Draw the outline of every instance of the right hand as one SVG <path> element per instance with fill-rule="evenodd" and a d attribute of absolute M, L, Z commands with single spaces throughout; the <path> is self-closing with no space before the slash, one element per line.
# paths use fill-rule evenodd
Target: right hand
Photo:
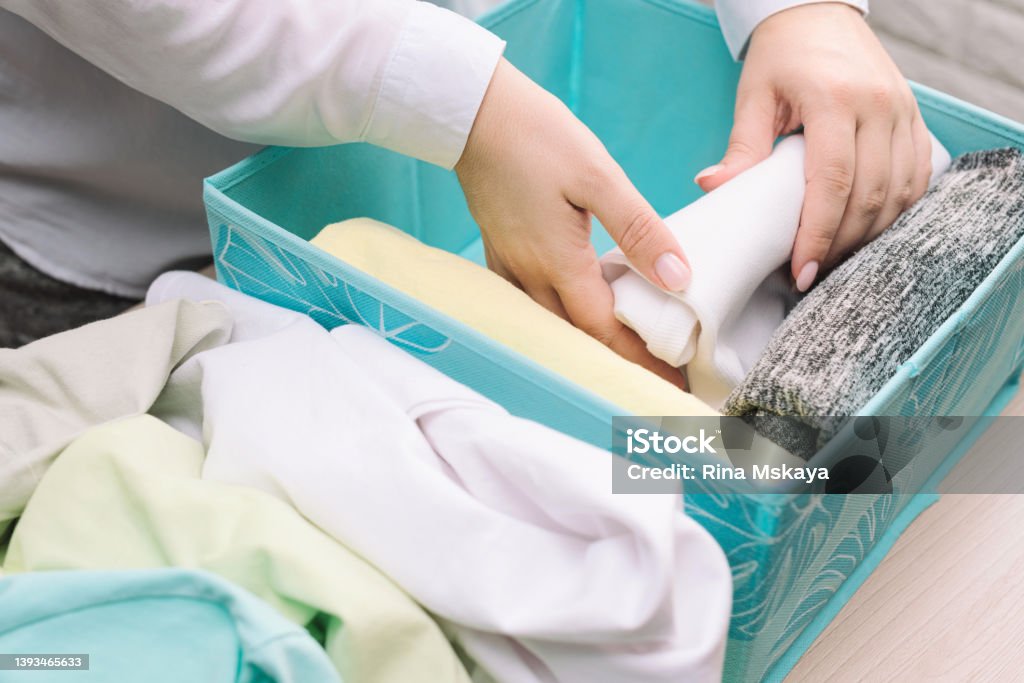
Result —
<path fill-rule="evenodd" d="M 711 191 L 770 155 L 774 139 L 803 125 L 806 142 L 806 192 L 790 269 L 798 289 L 806 292 L 823 270 L 832 267 L 846 255 L 879 235 L 926 191 L 931 173 L 931 139 L 909 85 L 858 10 L 845 4 L 821 2 L 790 7 L 765 19 L 753 33 L 737 91 L 735 120 L 727 153 L 721 162 L 698 174 L 696 179 L 704 191 Z"/>
<path fill-rule="evenodd" d="M 502 58 L 496 70 L 480 108 L 465 149 L 455 168 L 473 217 L 480 226 L 488 267 L 520 288 L 545 307 L 576 325 L 626 358 L 641 365 L 683 388 L 681 371 L 650 355 L 642 339 L 613 316 L 613 293 L 603 277 L 591 239 L 591 215 L 598 218 L 629 259 L 648 280 L 669 291 L 681 291 L 689 284 L 690 272 L 685 256 L 668 228 L 591 131 L 559 101 Z"/>

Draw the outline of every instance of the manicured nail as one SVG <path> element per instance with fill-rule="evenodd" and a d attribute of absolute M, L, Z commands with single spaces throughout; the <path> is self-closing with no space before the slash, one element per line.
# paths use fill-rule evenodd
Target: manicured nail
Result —
<path fill-rule="evenodd" d="M 679 257 L 669 251 L 659 257 L 655 263 L 655 271 L 667 290 L 676 292 L 684 290 L 690 284 L 691 272 Z"/>
<path fill-rule="evenodd" d="M 803 266 L 798 275 L 796 282 L 796 287 L 801 292 L 807 292 L 813 284 L 818 271 L 819 265 L 817 261 L 810 261 Z"/>
<path fill-rule="evenodd" d="M 716 174 L 725 167 L 723 164 L 716 164 L 700 171 L 694 178 L 694 182 L 699 185 L 701 180 L 712 176 Z"/>

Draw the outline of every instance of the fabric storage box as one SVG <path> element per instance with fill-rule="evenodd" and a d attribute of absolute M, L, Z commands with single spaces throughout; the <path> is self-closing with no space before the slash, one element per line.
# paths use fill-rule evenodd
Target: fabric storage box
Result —
<path fill-rule="evenodd" d="M 482 245 L 453 174 L 364 144 L 316 149 L 269 148 L 207 180 L 205 194 L 219 280 L 241 291 L 309 314 L 327 327 L 350 322 L 364 325 L 517 413 L 608 449 L 611 441 L 611 417 L 626 412 L 458 323 L 422 305 L 307 244 L 326 224 L 364 215 L 398 226 L 425 242 L 482 262 Z M 916 458 L 892 479 L 892 493 L 867 495 L 688 495 L 686 509 L 718 538 L 734 567 L 735 599 L 726 660 L 726 681 L 780 680 L 884 555 L 906 525 L 935 498 L 918 492 L 932 488 L 1013 394 L 1024 357 L 1024 242 L 1017 244 L 963 307 L 933 336 L 862 411 L 864 415 L 974 416 L 952 429 L 924 430 L 918 438 L 928 456 Z M 698 5 L 670 0 L 514 0 L 481 21 L 508 41 L 507 58 L 562 100 L 592 128 L 659 212 L 666 215 L 698 197 L 699 190 L 688 179 L 721 156 L 728 138 L 739 66 L 730 59 L 712 11 Z M 914 86 L 928 125 L 954 156 L 966 151 L 1011 145 L 1024 148 L 1024 127 L 931 90 Z M 600 253 L 613 244 L 599 228 L 594 239 Z"/>

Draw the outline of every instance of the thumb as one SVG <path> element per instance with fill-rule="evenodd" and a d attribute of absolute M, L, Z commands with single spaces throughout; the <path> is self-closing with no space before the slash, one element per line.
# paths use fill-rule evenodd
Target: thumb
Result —
<path fill-rule="evenodd" d="M 727 150 L 720 162 L 701 171 L 695 176 L 694 181 L 706 192 L 710 192 L 769 156 L 776 136 L 774 96 L 768 93 L 743 95 L 737 100 L 734 121 Z"/>
<path fill-rule="evenodd" d="M 621 169 L 617 165 L 604 182 L 595 186 L 586 201 L 577 205 L 591 211 L 598 219 L 619 246 L 632 265 L 649 281 L 668 291 L 682 291 L 690 284 L 691 272 L 687 259 L 677 241 L 665 223 L 629 180 Z"/>

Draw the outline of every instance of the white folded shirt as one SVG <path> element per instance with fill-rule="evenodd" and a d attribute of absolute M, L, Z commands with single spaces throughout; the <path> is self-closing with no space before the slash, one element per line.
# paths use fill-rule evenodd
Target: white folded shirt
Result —
<path fill-rule="evenodd" d="M 471 656 L 498 681 L 601 681 L 607 683 L 709 681 L 720 679 L 731 603 L 731 572 L 721 549 L 704 529 L 681 512 L 680 496 L 611 494 L 612 454 L 510 413 L 359 326 L 347 325 L 328 333 L 306 316 L 255 300 L 194 275 L 175 273 L 158 279 L 147 303 L 178 297 L 225 302 L 236 320 L 230 344 L 191 359 L 177 370 L 153 412 L 185 432 L 202 438 L 208 450 L 203 477 L 260 488 L 289 502 L 314 523 L 377 566 L 446 623 Z"/>
<path fill-rule="evenodd" d="M 692 273 L 691 283 L 683 293 L 669 293 L 646 281 L 631 265 L 619 248 L 602 256 L 602 270 L 614 293 L 616 317 L 643 337 L 651 354 L 676 367 L 685 367 L 691 392 L 717 409 L 753 365 L 795 301 L 786 269 L 798 228 L 805 190 L 803 135 L 792 135 L 780 141 L 768 158 L 665 219 L 689 260 Z M 933 135 L 932 140 L 932 181 L 949 167 L 950 155 Z"/>

